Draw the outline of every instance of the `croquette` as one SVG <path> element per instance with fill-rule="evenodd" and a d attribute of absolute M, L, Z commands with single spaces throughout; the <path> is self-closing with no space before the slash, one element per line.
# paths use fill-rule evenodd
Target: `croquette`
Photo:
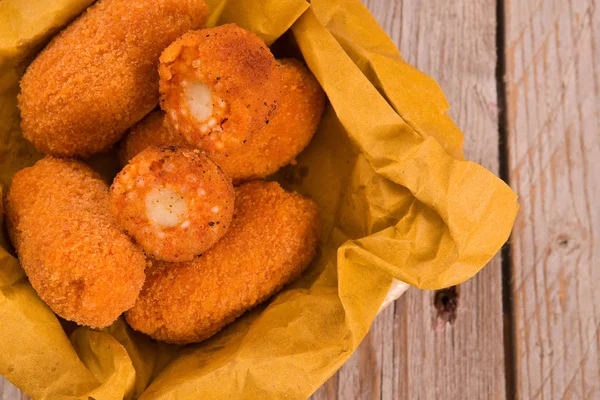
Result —
<path fill-rule="evenodd" d="M 180 147 L 189 145 L 184 137 L 176 132 L 165 119 L 165 115 L 162 110 L 158 109 L 149 114 L 132 128 L 120 142 L 118 152 L 121 166 L 125 166 L 134 157 L 147 147 L 154 146 L 164 147 L 175 146 Z"/>
<path fill-rule="evenodd" d="M 276 172 L 283 166 L 294 161 L 295 157 L 308 145 L 314 134 L 320 121 L 325 105 L 325 95 L 322 89 L 310 71 L 297 60 L 289 59 L 279 60 L 283 86 L 281 97 L 278 102 L 277 112 L 263 128 L 243 145 L 230 151 L 222 152 L 217 152 L 206 149 L 209 156 L 233 179 L 234 183 L 265 177 Z"/>
<path fill-rule="evenodd" d="M 274 57 L 267 46 L 258 36 L 233 24 L 229 24 L 213 28 L 189 32 L 166 48 L 160 57 L 159 71 L 160 79 L 160 104 L 172 126 L 195 147 L 217 151 L 225 151 L 241 145 L 267 124 L 275 111 L 281 88 L 281 75 Z"/>
<path fill-rule="evenodd" d="M 263 128 L 243 145 L 224 152 L 208 151 L 209 157 L 219 165 L 230 178 L 236 183 L 258 178 L 262 178 L 274 173 L 281 167 L 291 162 L 309 143 L 320 121 L 325 105 L 325 94 L 310 71 L 297 60 L 285 59 L 279 61 L 282 78 L 282 90 L 277 112 Z M 150 145 L 159 145 L 164 146 L 179 145 L 186 140 L 164 123 L 164 113 L 157 111 L 145 118 L 123 141 L 121 148 L 121 158 L 128 160 Z"/>
<path fill-rule="evenodd" d="M 8 232 L 17 251 L 19 259 L 34 289 L 57 315 L 80 324 L 98 328 L 107 326 L 117 319 L 121 313 L 133 306 L 143 285 L 145 276 L 146 258 L 119 227 L 109 211 L 108 185 L 86 165 L 78 161 L 46 157 L 34 165 L 15 174 L 5 203 Z"/>
<path fill-rule="evenodd" d="M 41 152 L 58 156 L 87 156 L 107 149 L 117 141 L 127 129 L 140 120 L 157 105 L 159 97 L 157 68 L 159 56 L 166 46 L 188 30 L 202 28 L 208 15 L 208 8 L 203 0 L 100 0 L 90 7 L 76 20 L 54 38 L 28 67 L 21 81 L 21 91 L 18 101 L 22 119 L 21 126 L 24 136 Z"/>
<path fill-rule="evenodd" d="M 140 153 L 117 175 L 110 189 L 110 211 L 117 219 L 123 229 L 154 259 L 175 262 L 189 261 L 215 244 L 227 231 L 230 226 L 234 211 L 235 193 L 231 181 L 216 164 L 198 150 L 189 148 L 170 147 L 166 148 L 148 147 Z"/>
<path fill-rule="evenodd" d="M 199 342 L 213 335 L 252 307 L 264 301 L 302 273 L 316 255 L 318 240 L 319 223 L 316 206 L 313 201 L 297 194 L 284 191 L 276 182 L 253 181 L 236 188 L 236 213 L 230 230 L 216 245 L 199 257 L 190 262 L 174 264 L 165 262 L 155 262 L 147 271 L 147 279 L 136 305 L 125 314 L 127 322 L 135 329 L 159 340 L 180 344 Z"/>

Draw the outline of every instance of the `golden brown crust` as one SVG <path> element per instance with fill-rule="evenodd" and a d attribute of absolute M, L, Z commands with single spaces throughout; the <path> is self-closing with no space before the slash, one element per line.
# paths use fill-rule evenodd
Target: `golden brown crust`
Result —
<path fill-rule="evenodd" d="M 325 106 L 326 96 L 310 71 L 297 60 L 284 59 L 279 61 L 283 85 L 277 111 L 268 124 L 245 143 L 238 147 L 224 152 L 206 150 L 210 158 L 222 167 L 225 172 L 236 184 L 245 181 L 265 177 L 276 172 L 281 167 L 291 162 L 310 142 L 319 123 Z M 163 123 L 165 116 L 163 112 L 155 111 L 138 124 L 124 140 L 122 146 L 123 157 L 129 159 L 150 145 L 168 146 L 185 144 L 185 139 L 171 128 L 167 128 Z"/>
<path fill-rule="evenodd" d="M 189 143 L 196 147 L 220 151 L 237 147 L 263 127 L 275 108 L 275 101 L 279 98 L 281 86 L 281 77 L 275 60 L 266 44 L 257 36 L 233 24 L 229 24 L 213 28 L 189 32 L 173 43 L 161 54 L 159 67 L 161 102 L 161 107 L 167 114 L 167 119 L 176 130 L 185 136 Z M 212 112 L 204 119 L 198 120 L 188 106 L 186 99 L 189 87 L 201 83 L 208 87 L 212 101 Z"/>
<path fill-rule="evenodd" d="M 312 138 L 320 121 L 325 105 L 325 94 L 311 72 L 297 60 L 289 59 L 279 60 L 283 85 L 282 94 L 278 104 L 277 111 L 266 126 L 243 145 L 228 152 L 217 152 L 206 149 L 210 157 L 237 183 L 253 179 L 262 178 L 274 173 L 281 167 L 294 161 L 295 157 L 306 147 Z"/>
<path fill-rule="evenodd" d="M 24 135 L 42 152 L 62 156 L 86 156 L 106 149 L 116 142 L 127 129 L 155 107 L 158 101 L 158 75 L 156 70 L 160 53 L 168 44 L 187 31 L 201 27 L 207 18 L 208 10 L 203 0 L 100 0 L 53 39 L 30 65 L 22 79 L 19 100 Z"/>
<path fill-rule="evenodd" d="M 165 120 L 165 113 L 160 110 L 154 110 L 132 128 L 120 143 L 119 150 L 119 159 L 123 167 L 135 156 L 148 147 L 153 146 L 163 147 L 174 146 L 180 147 L 188 145 L 184 137 L 176 132 Z"/>
<path fill-rule="evenodd" d="M 317 248 L 319 226 L 316 205 L 311 200 L 294 193 L 286 192 L 275 182 L 254 181 L 236 188 L 236 214 L 230 230 L 216 245 L 194 261 L 176 264 L 157 262 L 148 270 L 146 283 L 135 306 L 126 313 L 126 319 L 133 328 L 149 335 L 158 340 L 181 344 L 201 341 L 213 335 L 247 310 L 265 300 L 301 274 L 315 256 Z"/>
<path fill-rule="evenodd" d="M 108 188 L 98 175 L 83 163 L 48 157 L 15 174 L 6 201 L 7 226 L 21 263 L 32 285 L 42 299 L 61 317 L 85 325 L 97 328 L 108 326 L 123 312 L 133 305 L 143 284 L 146 260 L 143 254 L 118 227 L 108 208 Z"/>
<path fill-rule="evenodd" d="M 117 219 L 123 229 L 129 233 L 148 255 L 158 260 L 174 262 L 190 261 L 196 256 L 213 246 L 228 230 L 233 216 L 235 195 L 231 181 L 216 164 L 198 150 L 174 147 L 164 148 L 153 146 L 144 150 L 132 159 L 128 165 L 117 175 L 110 189 L 110 211 Z"/>

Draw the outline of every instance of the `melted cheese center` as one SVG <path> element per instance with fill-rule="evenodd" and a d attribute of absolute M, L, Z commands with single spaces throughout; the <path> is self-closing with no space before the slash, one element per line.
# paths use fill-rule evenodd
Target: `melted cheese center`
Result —
<path fill-rule="evenodd" d="M 213 104 L 211 92 L 208 86 L 200 82 L 195 82 L 188 85 L 185 90 L 185 97 L 188 108 L 192 116 L 199 121 L 203 121 L 211 117 L 213 113 Z"/>
<path fill-rule="evenodd" d="M 154 189 L 147 194 L 146 199 L 146 211 L 148 219 L 163 227 L 172 227 L 182 223 L 188 212 L 188 206 L 183 196 L 176 191 L 170 188 Z"/>

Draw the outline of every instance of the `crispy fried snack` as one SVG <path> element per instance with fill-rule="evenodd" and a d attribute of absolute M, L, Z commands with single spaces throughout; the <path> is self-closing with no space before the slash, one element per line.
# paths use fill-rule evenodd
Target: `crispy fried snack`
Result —
<path fill-rule="evenodd" d="M 283 88 L 277 111 L 268 124 L 260 131 L 243 145 L 223 152 L 217 151 L 208 152 L 209 156 L 237 183 L 253 179 L 266 177 L 292 161 L 309 143 L 318 125 L 325 106 L 325 94 L 310 71 L 298 61 L 291 59 L 279 60 L 282 77 Z M 157 111 L 147 117 L 124 139 L 121 149 L 122 160 L 130 159 L 146 147 L 152 145 L 179 145 L 186 140 L 164 123 L 164 114 Z"/>
<path fill-rule="evenodd" d="M 265 177 L 274 173 L 283 166 L 293 161 L 296 156 L 306 147 L 312 138 L 320 121 L 325 105 L 325 94 L 312 74 L 306 67 L 296 60 L 290 59 L 279 60 L 283 84 L 283 88 L 276 112 L 267 125 L 240 147 L 226 152 L 217 152 L 206 149 L 210 157 L 233 179 L 234 183 Z"/>
<path fill-rule="evenodd" d="M 152 146 L 165 147 L 173 146 L 180 147 L 189 146 L 185 138 L 176 132 L 165 119 L 165 113 L 158 109 L 149 114 L 130 130 L 120 143 L 118 152 L 120 162 L 123 167 L 135 156 L 148 147 Z"/>
<path fill-rule="evenodd" d="M 100 328 L 110 325 L 123 312 L 133 306 L 143 285 L 146 260 L 143 254 L 120 229 L 109 212 L 108 197 L 108 185 L 84 163 L 48 157 L 15 174 L 6 199 L 6 211 L 8 231 L 18 253 L 19 259 L 34 289 L 56 314 L 82 325 Z"/>
<path fill-rule="evenodd" d="M 214 151 L 224 151 L 238 147 L 266 125 L 275 109 L 281 88 L 281 76 L 275 59 L 266 45 L 258 36 L 233 24 L 189 32 L 166 48 L 160 57 L 159 73 L 160 77 L 161 108 L 167 113 L 167 118 L 176 131 L 184 135 L 193 146 Z"/>
<path fill-rule="evenodd" d="M 181 344 L 199 342 L 210 337 L 247 310 L 267 299 L 289 282 L 299 276 L 315 256 L 317 250 L 319 225 L 316 206 L 311 200 L 294 193 L 285 192 L 276 182 L 253 181 L 236 188 L 236 213 L 231 229 L 217 244 L 201 256 L 190 262 L 174 264 L 158 261 L 148 270 L 146 283 L 135 306 L 126 313 L 126 319 L 133 328 L 159 340 Z"/>
<path fill-rule="evenodd" d="M 110 210 L 122 226 L 150 256 L 156 259 L 174 262 L 188 261 L 214 245 L 226 232 L 233 218 L 235 195 L 231 180 L 207 157 L 198 150 L 173 147 L 165 148 L 149 147 L 133 158 L 130 162 L 116 177 L 110 189 Z"/>
<path fill-rule="evenodd" d="M 107 149 L 119 139 L 126 130 L 154 108 L 158 101 L 158 75 L 156 71 L 159 55 L 166 46 L 188 30 L 203 27 L 209 11 L 204 0 L 100 0 L 53 39 L 30 65 L 22 79 L 19 103 L 22 119 L 21 127 L 26 138 L 44 153 L 62 156 L 87 156 Z"/>

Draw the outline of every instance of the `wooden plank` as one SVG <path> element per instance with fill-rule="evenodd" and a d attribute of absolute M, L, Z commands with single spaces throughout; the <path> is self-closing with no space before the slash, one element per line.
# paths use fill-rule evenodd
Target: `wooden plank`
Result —
<path fill-rule="evenodd" d="M 0 378 L 0 400 L 27 400 L 30 398 L 24 394 L 16 387 L 1 377 Z"/>
<path fill-rule="evenodd" d="M 600 295 L 597 290 L 600 283 L 600 214 L 598 207 L 600 200 L 600 66 L 600 3 L 594 0 L 506 0 L 505 5 L 508 114 L 509 170 L 511 183 L 521 197 L 521 210 L 513 236 L 513 290 L 515 319 L 516 371 L 516 391 L 519 398 L 569 398 L 600 399 Z"/>
<path fill-rule="evenodd" d="M 501 258 L 497 255 L 479 275 L 459 287 L 460 297 L 456 319 L 452 325 L 440 318 L 434 304 L 435 293 L 410 289 L 395 305 L 378 316 L 365 340 L 347 364 L 311 398 L 314 399 L 427 399 L 448 398 L 453 399 L 506 398 L 503 335 Z M 465 133 L 465 154 L 467 158 L 479 162 L 494 172 L 498 172 L 498 111 L 495 73 L 496 59 L 496 1 L 468 1 L 427 0 L 423 1 L 399 0 L 364 0 L 366 4 L 411 64 L 434 77 L 440 84 L 454 108 L 449 112 Z"/>

